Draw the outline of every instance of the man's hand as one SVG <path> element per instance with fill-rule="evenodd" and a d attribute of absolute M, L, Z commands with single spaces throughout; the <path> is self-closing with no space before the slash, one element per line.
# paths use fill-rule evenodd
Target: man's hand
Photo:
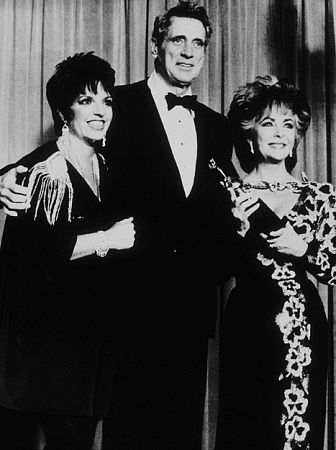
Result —
<path fill-rule="evenodd" d="M 27 187 L 24 187 L 16 183 L 18 175 L 27 172 L 28 169 L 25 167 L 20 165 L 10 170 L 1 177 L 0 178 L 0 202 L 3 204 L 5 213 L 10 216 L 16 216 L 18 215 L 17 211 L 26 209 L 27 205 Z"/>

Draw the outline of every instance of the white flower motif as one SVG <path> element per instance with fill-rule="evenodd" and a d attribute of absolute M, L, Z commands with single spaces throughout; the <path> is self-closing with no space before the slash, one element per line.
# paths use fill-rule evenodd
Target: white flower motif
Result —
<path fill-rule="evenodd" d="M 304 323 L 301 325 L 297 325 L 293 326 L 291 331 L 288 335 L 284 335 L 284 343 L 289 344 L 291 348 L 294 348 L 300 345 L 303 340 L 310 337 L 310 328 Z"/>
<path fill-rule="evenodd" d="M 296 295 L 298 290 L 300 287 L 300 285 L 292 279 L 290 280 L 279 281 L 279 285 L 283 290 L 284 294 L 289 296 L 292 295 Z"/>
<path fill-rule="evenodd" d="M 274 264 L 274 259 L 269 259 L 265 257 L 265 256 L 260 253 L 258 253 L 257 258 L 264 266 L 270 266 L 273 262 Z"/>
<path fill-rule="evenodd" d="M 308 400 L 305 396 L 305 392 L 294 384 L 292 384 L 290 389 L 285 390 L 285 396 L 284 405 L 287 411 L 288 417 L 291 418 L 296 414 L 301 415 L 305 413 L 308 405 Z"/>
<path fill-rule="evenodd" d="M 288 363 L 286 370 L 287 370 L 289 374 L 295 377 L 303 377 L 303 368 L 311 363 L 311 349 L 302 345 L 296 348 L 290 348 L 287 355 L 286 354 L 286 359 Z"/>
<path fill-rule="evenodd" d="M 329 259 L 327 254 L 326 253 L 321 251 L 321 252 L 318 253 L 316 262 L 319 267 L 320 265 L 320 267 L 323 272 L 328 270 L 330 267 Z"/>
<path fill-rule="evenodd" d="M 277 264 L 275 270 L 272 274 L 272 278 L 276 280 L 289 279 L 293 279 L 295 276 L 295 272 L 289 268 L 292 267 L 292 264 L 288 263 L 282 266 L 278 265 Z"/>
<path fill-rule="evenodd" d="M 288 442 L 288 441 L 303 442 L 306 438 L 307 434 L 310 430 L 310 428 L 309 424 L 303 421 L 302 417 L 296 416 L 294 416 L 292 420 L 288 421 L 285 426 L 285 433 L 287 440 L 288 444 L 291 442 Z M 290 447 L 286 447 L 288 448 L 292 448 L 291 445 Z"/>
<path fill-rule="evenodd" d="M 292 332 L 293 326 L 293 322 L 291 317 L 287 310 L 284 310 L 284 311 L 277 315 L 275 321 L 276 323 L 279 327 L 281 332 L 286 336 L 290 335 Z"/>
<path fill-rule="evenodd" d="M 333 267 L 331 270 L 331 278 L 329 282 L 330 285 L 336 285 L 336 267 Z"/>

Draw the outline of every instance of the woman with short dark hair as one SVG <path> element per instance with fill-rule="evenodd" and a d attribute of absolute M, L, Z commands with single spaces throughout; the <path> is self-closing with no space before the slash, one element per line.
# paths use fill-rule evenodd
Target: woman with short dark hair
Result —
<path fill-rule="evenodd" d="M 224 178 L 222 182 L 231 197 L 231 213 L 234 219 L 241 246 L 236 266 L 236 286 L 231 293 L 224 313 L 221 342 L 220 394 L 216 449 L 266 450 L 323 449 L 325 414 L 327 356 L 327 322 L 322 302 L 314 285 L 307 276 L 307 271 L 323 283 L 336 285 L 336 200 L 334 188 L 329 184 L 296 179 L 290 172 L 296 161 L 297 145 L 310 124 L 310 109 L 301 91 L 285 80 L 279 80 L 273 76 L 266 76 L 242 86 L 233 97 L 228 116 L 233 132 L 236 151 L 242 166 L 248 173 L 244 179 Z"/>
<path fill-rule="evenodd" d="M 115 362 L 118 354 L 119 290 L 122 269 L 118 262 L 118 250 L 131 248 L 134 242 L 134 228 L 131 218 L 106 217 L 102 205 L 105 195 L 106 168 L 102 148 L 112 117 L 114 71 L 108 63 L 90 52 L 77 54 L 61 62 L 47 84 L 47 96 L 52 112 L 58 139 L 41 146 L 19 161 L 29 170 L 22 175 L 21 183 L 28 188 L 28 207 L 16 217 L 7 217 L 2 241 L 0 257 L 0 405 L 9 412 L 15 410 L 36 419 L 44 431 L 48 449 L 91 450 L 97 422 L 108 410 Z M 22 437 L 17 433 L 18 443 L 4 437 L 8 430 L 1 426 L 0 444 L 6 449 L 23 448 Z"/>

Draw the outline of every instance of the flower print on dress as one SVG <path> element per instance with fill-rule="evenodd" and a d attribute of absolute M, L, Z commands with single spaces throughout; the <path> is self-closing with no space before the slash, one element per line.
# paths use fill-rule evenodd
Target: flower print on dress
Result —
<path fill-rule="evenodd" d="M 276 280 L 292 279 L 295 275 L 295 273 L 294 271 L 290 269 L 290 264 L 288 263 L 286 263 L 282 266 L 280 266 L 276 267 L 276 268 L 272 274 L 272 278 Z"/>
<path fill-rule="evenodd" d="M 295 295 L 300 287 L 300 285 L 293 279 L 285 279 L 287 280 L 279 281 L 279 285 L 283 290 L 284 294 L 288 296 L 289 295 Z M 278 271 L 279 273 L 279 269 L 275 269 Z"/>
<path fill-rule="evenodd" d="M 285 396 L 284 405 L 286 408 L 288 417 L 291 418 L 296 414 L 302 415 L 306 412 L 308 404 L 308 400 L 305 396 L 305 392 L 301 389 L 297 387 L 295 383 L 292 383 L 290 389 L 285 390 Z"/>
<path fill-rule="evenodd" d="M 311 356 L 311 350 L 309 347 L 301 346 L 298 348 L 290 348 L 286 356 L 286 360 L 288 363 L 286 369 L 287 373 L 295 377 L 303 377 L 304 373 L 303 374 L 304 367 L 310 365 L 312 361 Z"/>
<path fill-rule="evenodd" d="M 294 416 L 292 419 L 287 422 L 285 426 L 285 430 L 287 441 L 284 447 L 284 450 L 290 450 L 293 448 L 290 443 L 291 442 L 303 443 L 305 440 L 310 429 L 310 425 L 303 421 L 302 417 L 298 416 Z M 309 449 L 309 445 L 305 448 Z"/>
<path fill-rule="evenodd" d="M 290 387 L 284 390 L 284 401 L 283 399 L 284 412 L 282 416 L 281 424 L 284 428 L 285 441 L 284 450 L 291 450 L 302 444 L 308 437 L 310 426 L 304 416 L 308 405 L 309 379 L 309 367 L 312 361 L 311 354 L 311 350 L 309 346 L 310 336 L 310 325 L 307 321 L 305 314 L 305 298 L 301 291 L 301 286 L 296 280 L 296 274 L 292 262 L 286 262 L 278 263 L 273 259 L 269 259 L 259 253 L 256 258 L 265 266 L 272 267 L 272 272 L 271 276 L 277 283 L 282 292 L 284 300 L 282 311 L 276 316 L 275 321 L 279 329 L 283 336 L 283 342 L 287 347 L 287 353 L 285 357 L 284 372 L 279 375 L 279 381 L 284 380 L 290 380 Z M 309 443 L 307 442 L 306 450 L 309 448 Z"/>

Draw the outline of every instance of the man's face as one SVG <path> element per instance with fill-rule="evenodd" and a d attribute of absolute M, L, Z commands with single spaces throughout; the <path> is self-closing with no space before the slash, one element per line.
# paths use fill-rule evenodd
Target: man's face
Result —
<path fill-rule="evenodd" d="M 154 41 L 152 44 L 152 53 L 154 57 L 158 59 L 159 64 L 158 69 L 167 82 L 174 86 L 182 87 L 189 86 L 192 80 L 198 76 L 203 64 L 205 53 L 205 29 L 201 21 L 192 18 L 176 17 L 172 17 L 168 32 L 159 49 Z"/>

